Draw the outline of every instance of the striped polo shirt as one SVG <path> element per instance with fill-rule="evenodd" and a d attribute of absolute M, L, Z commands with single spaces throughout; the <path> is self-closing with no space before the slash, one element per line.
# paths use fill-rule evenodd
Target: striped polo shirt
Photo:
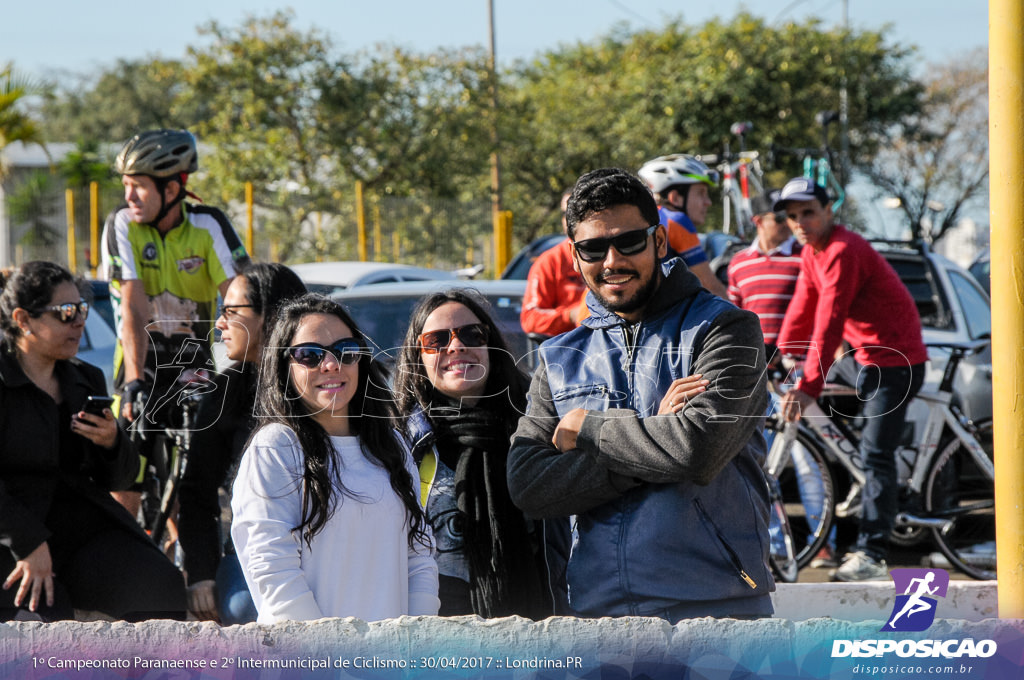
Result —
<path fill-rule="evenodd" d="M 788 306 L 793 296 L 801 265 L 801 246 L 791 237 L 767 253 L 762 252 L 756 240 L 750 247 L 736 254 L 731 260 L 728 270 L 728 293 L 730 301 L 739 307 L 757 314 L 761 322 L 762 330 L 766 344 L 775 345 Z"/>

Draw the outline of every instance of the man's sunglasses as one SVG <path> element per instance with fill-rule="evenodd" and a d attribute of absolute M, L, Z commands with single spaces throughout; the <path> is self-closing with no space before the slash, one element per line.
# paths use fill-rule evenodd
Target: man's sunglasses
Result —
<path fill-rule="evenodd" d="M 603 261 L 607 255 L 609 248 L 613 246 L 621 255 L 628 256 L 639 254 L 646 249 L 648 238 L 661 225 L 653 225 L 644 229 L 632 230 L 610 238 L 595 238 L 572 242 L 579 259 L 589 263 Z"/>
<path fill-rule="evenodd" d="M 465 347 L 481 347 L 487 345 L 488 335 L 488 329 L 483 324 L 471 324 L 452 329 L 444 329 L 427 332 L 420 335 L 418 339 L 421 351 L 427 354 L 434 354 L 446 350 L 450 344 L 453 337 L 457 337 Z"/>
<path fill-rule="evenodd" d="M 80 314 L 83 321 L 87 319 L 90 307 L 86 301 L 81 300 L 77 303 L 67 303 L 40 308 L 40 312 L 44 311 L 53 312 L 60 322 L 67 324 L 76 321 Z"/>
<path fill-rule="evenodd" d="M 370 357 L 370 352 L 366 345 L 352 337 L 336 341 L 329 346 L 324 346 L 317 343 L 304 343 L 284 349 L 283 354 L 299 365 L 308 368 L 315 368 L 320 366 L 327 354 L 332 354 L 341 365 L 352 365 L 357 363 L 364 357 Z"/>

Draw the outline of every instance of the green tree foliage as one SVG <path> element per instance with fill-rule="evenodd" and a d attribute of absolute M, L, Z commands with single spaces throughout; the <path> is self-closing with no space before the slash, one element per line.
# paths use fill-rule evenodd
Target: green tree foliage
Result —
<path fill-rule="evenodd" d="M 546 216 L 547 227 L 556 225 L 560 191 L 582 172 L 603 165 L 616 165 L 635 170 L 648 158 L 672 152 L 720 153 L 729 139 L 729 126 L 736 121 L 753 121 L 754 129 L 748 140 L 748 148 L 820 146 L 820 129 L 813 119 L 819 110 L 839 108 L 839 88 L 845 67 L 849 96 L 849 122 L 855 158 L 867 158 L 875 151 L 882 132 L 903 116 L 916 110 L 919 86 L 910 76 L 907 49 L 886 44 L 884 31 L 845 32 L 824 28 L 817 19 L 775 27 L 745 12 L 728 21 L 713 20 L 696 28 L 677 21 L 660 30 L 629 33 L 619 29 L 594 44 L 579 44 L 548 53 L 506 75 L 503 159 L 513 186 L 509 193 L 516 215 Z M 777 168 L 780 177 L 799 172 L 798 158 Z"/>
<path fill-rule="evenodd" d="M 53 251 L 60 248 L 64 234 L 63 212 L 59 208 L 59 202 L 55 199 L 60 196 L 61 190 L 56 181 L 56 176 L 52 173 L 40 170 L 32 172 L 20 183 L 9 198 L 8 207 L 13 224 L 12 240 L 24 248 L 25 260 L 38 259 L 54 259 Z"/>
<path fill-rule="evenodd" d="M 988 143 L 988 67 L 986 50 L 978 50 L 929 67 L 920 112 L 885 130 L 886 142 L 877 154 L 866 159 L 861 168 L 879 189 L 879 195 L 898 198 L 902 210 L 916 237 L 935 242 L 954 226 L 972 202 L 987 197 L 989 164 Z"/>
<path fill-rule="evenodd" d="M 53 89 L 48 95 L 42 109 L 46 138 L 52 141 L 86 140 L 90 142 L 114 143 L 126 140 L 142 130 L 157 128 L 191 128 L 203 117 L 204 103 L 187 92 L 184 67 L 181 61 L 157 59 L 128 60 L 120 59 L 110 68 L 103 70 L 98 76 L 83 75 L 73 79 L 68 84 Z"/>
<path fill-rule="evenodd" d="M 148 126 L 190 127 L 204 144 L 194 188 L 213 202 L 241 201 L 246 180 L 256 186 L 257 218 L 282 243 L 281 258 L 308 259 L 311 254 L 354 256 L 354 182 L 363 181 L 375 223 L 398 231 L 415 247 L 426 247 L 442 234 L 467 242 L 489 235 L 489 164 L 493 126 L 497 124 L 503 183 L 503 207 L 514 212 L 517 242 L 558 229 L 558 197 L 582 172 L 611 164 L 635 170 L 648 158 L 672 152 L 719 153 L 728 140 L 730 123 L 744 119 L 755 123 L 748 147 L 818 147 L 821 133 L 813 118 L 818 111 L 838 108 L 838 89 L 845 73 L 849 94 L 849 121 L 854 161 L 869 160 L 897 122 L 918 110 L 921 87 L 909 74 L 911 50 L 889 44 L 884 32 L 825 29 L 816 19 L 777 27 L 747 13 L 693 27 L 677 20 L 658 30 L 632 32 L 620 26 L 596 41 L 563 46 L 501 71 L 497 119 L 490 105 L 486 54 L 478 47 L 420 55 L 385 46 L 351 55 L 336 55 L 327 35 L 296 30 L 288 13 L 249 18 L 233 28 L 213 22 L 199 29 L 200 40 L 181 61 L 123 62 L 78 92 L 60 92 L 50 106 L 47 129 L 113 142 Z M 428 200 L 469 202 L 471 208 L 460 217 Z M 796 172 L 798 159 L 773 169 L 780 178 Z"/>
<path fill-rule="evenodd" d="M 307 221 L 311 213 L 325 210 L 337 194 L 338 180 L 333 153 L 325 146 L 318 114 L 321 92 L 342 75 L 331 60 L 329 40 L 316 31 L 303 34 L 292 28 L 290 14 L 280 12 L 265 18 L 248 17 L 239 27 L 226 27 L 214 21 L 198 29 L 208 44 L 190 48 L 186 71 L 189 96 L 203 102 L 209 115 L 195 127 L 206 148 L 200 157 L 200 183 L 205 193 L 215 192 L 206 198 L 223 202 L 241 200 L 247 180 L 261 189 L 255 200 L 283 246 L 281 258 L 288 258 L 295 250 L 313 248 L 313 227 Z"/>
<path fill-rule="evenodd" d="M 382 48 L 356 56 L 341 83 L 323 89 L 322 110 L 326 145 L 334 151 L 343 175 L 364 182 L 367 192 L 382 199 L 374 205 L 386 227 L 399 227 L 403 251 L 412 254 L 429 252 L 442 242 L 467 245 L 489 233 L 488 190 L 488 166 L 489 138 L 492 115 L 488 105 L 486 56 L 481 50 L 442 51 L 421 57 L 401 49 Z M 463 208 L 453 210 L 450 202 L 436 199 L 458 199 Z"/>

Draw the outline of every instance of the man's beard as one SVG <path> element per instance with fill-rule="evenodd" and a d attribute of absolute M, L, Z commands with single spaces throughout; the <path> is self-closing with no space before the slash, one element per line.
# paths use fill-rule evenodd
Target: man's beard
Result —
<path fill-rule="evenodd" d="M 611 300 L 600 294 L 598 287 L 605 277 L 615 275 L 633 275 L 639 278 L 639 272 L 628 269 L 604 269 L 597 278 L 595 287 L 591 287 L 591 292 L 600 303 L 610 312 L 630 314 L 644 308 L 648 304 L 658 285 L 659 277 L 659 272 L 656 268 L 646 282 L 642 283 L 640 287 L 632 296 L 623 299 Z"/>

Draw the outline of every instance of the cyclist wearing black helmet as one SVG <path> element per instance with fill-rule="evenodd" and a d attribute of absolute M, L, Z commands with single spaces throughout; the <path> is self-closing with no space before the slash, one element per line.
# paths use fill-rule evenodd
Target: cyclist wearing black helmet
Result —
<path fill-rule="evenodd" d="M 198 169 L 196 141 L 187 130 L 160 129 L 143 132 L 126 142 L 116 160 L 116 171 L 122 175 L 125 203 L 108 215 L 102 238 L 103 269 L 110 283 L 119 339 L 115 355 L 115 387 L 121 394 L 121 414 L 130 421 L 139 418 L 133 403 L 140 393 L 151 395 L 146 428 L 162 431 L 164 417 L 177 400 L 164 400 L 180 387 L 174 381 L 188 369 L 205 368 L 209 360 L 209 340 L 218 292 L 223 294 L 239 267 L 249 259 L 246 250 L 225 214 L 216 208 L 183 202 L 186 195 L 198 200 L 186 187 L 189 175 Z"/>

